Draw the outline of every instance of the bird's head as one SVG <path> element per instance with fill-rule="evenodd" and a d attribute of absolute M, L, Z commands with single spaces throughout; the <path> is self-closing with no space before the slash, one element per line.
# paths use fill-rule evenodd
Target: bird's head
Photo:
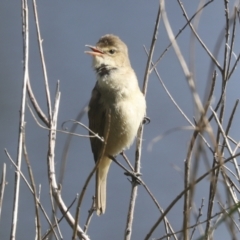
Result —
<path fill-rule="evenodd" d="M 128 50 L 126 44 L 122 42 L 120 38 L 114 35 L 109 34 L 100 38 L 96 45 L 96 46 L 85 45 L 91 49 L 91 51 L 84 52 L 93 56 L 93 66 L 96 70 L 97 69 L 102 66 L 103 66 L 107 67 L 110 71 L 110 69 L 118 69 L 123 67 L 130 66 L 130 63 L 128 55 Z"/>

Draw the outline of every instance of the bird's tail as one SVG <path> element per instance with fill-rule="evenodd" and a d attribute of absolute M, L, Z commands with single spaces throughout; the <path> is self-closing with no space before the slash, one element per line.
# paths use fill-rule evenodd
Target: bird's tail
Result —
<path fill-rule="evenodd" d="M 100 161 L 98 168 L 96 172 L 96 183 L 95 204 L 97 211 L 97 215 L 100 215 L 104 213 L 106 208 L 106 190 L 107 180 L 107 176 L 111 162 L 111 161 L 108 157 L 104 156 Z"/>

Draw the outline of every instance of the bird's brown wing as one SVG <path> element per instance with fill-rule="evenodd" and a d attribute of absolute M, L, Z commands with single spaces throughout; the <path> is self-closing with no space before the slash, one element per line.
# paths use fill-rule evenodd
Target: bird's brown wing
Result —
<path fill-rule="evenodd" d="M 106 130 L 106 126 L 108 110 L 104 106 L 101 100 L 101 94 L 98 89 L 97 82 L 96 84 L 93 90 L 92 89 L 92 94 L 91 99 L 89 103 L 89 109 L 88 113 L 89 123 L 89 128 L 95 133 L 104 138 L 105 136 L 104 137 Z M 102 152 L 104 145 L 104 144 L 101 140 L 96 137 L 92 137 L 91 139 L 90 137 L 92 151 L 93 153 L 95 162 L 97 162 Z M 91 133 L 90 131 L 90 135 L 94 135 Z"/>

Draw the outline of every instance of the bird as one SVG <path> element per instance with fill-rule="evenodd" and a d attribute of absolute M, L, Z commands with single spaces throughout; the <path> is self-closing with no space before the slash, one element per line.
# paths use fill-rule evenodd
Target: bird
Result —
<path fill-rule="evenodd" d="M 95 46 L 85 45 L 91 49 L 84 52 L 93 56 L 93 62 L 92 66 L 96 73 L 97 80 L 92 92 L 90 101 L 88 107 L 88 114 L 90 134 L 90 139 L 91 147 L 95 162 L 98 165 L 96 171 L 95 206 L 97 215 L 105 214 L 106 206 L 106 197 L 107 177 L 110 165 L 112 160 L 108 156 L 116 156 L 124 150 L 130 147 L 137 135 L 138 130 L 144 119 L 146 112 L 146 102 L 143 94 L 139 87 L 138 81 L 135 73 L 131 66 L 128 54 L 128 49 L 126 45 L 118 36 L 112 34 L 108 34 L 101 37 Z M 97 134 L 104 139 L 104 142 L 95 137 L 93 133 Z"/>

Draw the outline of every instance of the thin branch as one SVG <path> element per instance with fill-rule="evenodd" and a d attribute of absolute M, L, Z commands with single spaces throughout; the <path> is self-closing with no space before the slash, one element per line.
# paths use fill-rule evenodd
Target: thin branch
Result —
<path fill-rule="evenodd" d="M 183 219 L 183 227 L 184 239 L 188 239 L 189 238 L 188 227 L 189 222 L 191 205 L 194 193 L 194 185 L 191 183 L 194 182 L 197 175 L 198 174 L 194 171 L 197 171 L 199 162 L 199 154 L 201 150 L 202 152 L 202 146 L 200 141 L 199 145 L 197 149 L 195 164 L 191 167 L 191 162 L 194 146 L 199 135 L 204 133 L 206 126 L 206 116 L 205 116 L 207 109 L 205 108 L 206 111 L 203 114 L 200 118 L 197 124 L 196 129 L 193 134 L 190 141 L 184 166 L 185 166 L 184 183 L 184 187 L 187 188 L 187 187 L 192 185 L 192 188 L 184 195 L 184 207 L 183 214 L 184 212 Z M 193 171 L 190 177 L 190 173 L 192 167 Z"/>
<path fill-rule="evenodd" d="M 46 97 L 48 110 L 49 126 L 50 128 L 49 133 L 48 156 L 47 154 L 48 174 L 49 184 L 55 200 L 57 202 L 58 206 L 62 213 L 62 215 L 66 213 L 65 217 L 67 221 L 72 228 L 75 226 L 75 222 L 71 214 L 67 212 L 67 208 L 61 197 L 60 190 L 57 184 L 56 178 L 54 158 L 55 160 L 56 131 L 57 125 L 57 120 L 60 98 L 60 93 L 58 90 L 55 96 L 55 100 L 53 112 L 52 113 L 51 106 L 51 102 L 50 93 L 47 75 L 45 62 L 44 57 L 42 45 L 42 40 L 39 26 L 37 9 L 36 4 L 36 0 L 33 0 L 33 4 L 35 20 L 36 24 L 38 38 L 38 42 L 41 58 L 44 77 L 45 85 Z M 76 228 L 77 235 L 85 240 L 88 240 L 89 238 L 78 225 Z"/>
<path fill-rule="evenodd" d="M 43 49 L 42 44 L 43 40 L 41 36 L 39 24 L 38 15 L 37 9 L 36 0 L 33 0 L 33 7 L 35 20 L 37 33 L 38 40 L 38 44 L 41 60 L 43 73 L 44 77 L 45 85 L 46 96 L 47 100 L 48 114 L 49 119 L 52 119 L 51 99 L 50 96 L 49 86 L 47 74 L 46 66 L 45 62 Z"/>
<path fill-rule="evenodd" d="M 235 38 L 236 24 L 237 10 L 235 7 L 234 12 L 234 19 L 232 32 L 231 43 L 230 47 L 228 60 L 227 67 L 226 76 L 226 80 L 230 79 L 229 72 L 230 67 L 231 63 L 231 61 L 233 53 L 233 47 Z M 229 23 L 229 18 L 228 21 Z"/>
<path fill-rule="evenodd" d="M 88 212 L 89 213 L 85 224 L 84 227 L 84 232 L 87 233 L 88 228 L 90 224 L 91 219 L 93 215 L 94 211 L 96 211 L 95 204 L 95 198 L 93 195 L 92 199 L 92 203 L 91 207 Z"/>
<path fill-rule="evenodd" d="M 152 39 L 151 45 L 148 58 L 146 67 L 144 76 L 143 87 L 143 92 L 144 96 L 146 96 L 147 88 L 148 83 L 150 74 L 150 69 L 155 46 L 157 39 L 158 30 L 159 26 L 161 13 L 161 8 L 159 4 L 159 7 L 156 20 L 155 26 Z"/>
<path fill-rule="evenodd" d="M 52 190 L 51 185 L 49 191 L 51 206 L 52 210 L 52 214 L 51 219 L 53 223 L 54 221 L 53 226 L 57 229 L 60 239 L 62 239 L 63 239 L 61 231 L 59 226 L 58 221 L 55 210 L 54 198 L 53 194 L 54 195 Z M 56 236 L 55 236 L 57 240 L 59 240 L 59 238 Z"/>
<path fill-rule="evenodd" d="M 51 128 L 49 132 L 49 142 L 47 159 L 48 167 L 48 173 L 49 183 L 52 190 L 53 196 L 58 205 L 59 208 L 63 215 L 64 214 L 67 221 L 72 228 L 74 228 L 75 224 L 74 218 L 72 216 L 68 211 L 66 206 L 62 199 L 60 190 L 61 190 L 57 184 L 56 178 L 55 167 L 55 161 L 54 163 L 55 155 L 56 136 L 57 120 L 58 112 L 59 108 L 60 96 L 60 92 L 58 91 L 59 87 L 57 87 L 57 91 L 55 96 L 54 111 L 53 109 L 52 119 L 50 119 L 50 126 Z M 77 234 L 77 235 L 85 240 L 88 240 L 89 238 L 77 224 L 76 230 Z"/>
<path fill-rule="evenodd" d="M 228 75 L 227 68 L 228 70 L 227 62 L 228 58 L 230 59 L 229 55 L 233 54 L 231 53 L 232 52 L 228 53 L 229 39 L 229 10 L 228 1 L 224 1 L 225 9 L 224 8 L 225 12 L 225 19 L 226 23 L 225 32 L 225 41 L 224 56 L 223 73 L 224 82 L 225 80 L 226 82 Z"/>
<path fill-rule="evenodd" d="M 154 50 L 157 38 L 158 30 L 160 20 L 161 12 L 161 8 L 159 4 L 159 6 L 155 26 L 152 38 L 152 40 L 146 67 L 143 84 L 143 93 L 145 97 L 146 95 L 149 78 L 151 64 Z M 131 238 L 132 230 L 133 218 L 137 193 L 137 187 L 138 185 L 134 178 L 133 180 L 132 178 L 132 186 L 130 200 L 128 210 L 127 220 L 126 225 L 124 237 L 125 240 L 130 240 Z M 136 174 L 140 174 L 140 160 L 141 156 L 142 140 L 143 130 L 143 126 L 142 124 L 139 128 L 137 135 L 136 151 L 135 158 L 135 165 L 134 169 Z"/>
<path fill-rule="evenodd" d="M 163 133 L 153 138 L 148 145 L 147 149 L 148 151 L 152 151 L 154 144 L 155 144 L 160 141 L 165 137 L 177 131 L 182 131 L 180 130 L 189 131 L 189 130 L 192 131 L 198 130 L 197 127 L 193 126 L 194 127 L 190 126 L 181 126 L 179 127 L 175 127 L 167 130 Z"/>
<path fill-rule="evenodd" d="M 182 233 L 182 229 L 173 233 L 170 233 L 161 237 L 155 240 L 162 240 L 167 238 L 165 237 L 170 237 L 174 234 L 177 234 Z M 188 227 L 189 229 L 198 227 L 198 226 L 203 224 L 207 222 L 209 220 L 207 219 L 204 220 L 193 225 Z M 219 211 L 221 212 L 215 213 L 212 217 L 211 215 L 211 219 L 216 218 L 214 217 L 220 216 L 222 215 L 224 211 Z M 230 206 L 229 209 L 231 208 Z"/>
<path fill-rule="evenodd" d="M 156 206 L 159 210 L 162 215 L 164 212 L 163 210 L 150 190 L 143 180 L 140 178 L 140 174 L 137 174 L 133 171 L 131 171 L 129 170 L 116 160 L 114 157 L 110 156 L 108 157 L 124 170 L 127 171 L 124 174 L 132 177 L 132 182 L 134 178 L 136 180 L 134 181 L 138 184 L 142 185 L 145 189 L 149 195 L 152 199 Z M 164 220 L 167 226 L 171 231 L 172 232 L 174 232 L 172 227 L 170 223 L 167 218 L 166 216 L 164 219 Z M 177 238 L 174 234 L 174 238 L 177 239 Z"/>
<path fill-rule="evenodd" d="M 67 157 L 71 141 L 73 136 L 75 136 L 72 134 L 75 134 L 77 127 L 80 124 L 72 124 L 67 138 L 63 149 L 62 154 L 60 168 L 60 172 L 58 178 L 58 184 L 60 184 L 63 188 L 63 183 L 64 177 L 67 161 Z M 86 113 L 88 110 L 88 105 L 85 104 L 85 105 L 79 113 L 76 118 L 76 120 L 73 120 L 74 122 L 78 122 L 79 123 L 82 118 Z M 104 141 L 104 139 L 96 134 L 94 133 L 89 129 L 89 130 L 94 134 L 88 137 L 98 137 L 102 141 Z M 58 208 L 57 203 L 55 203 L 55 210 L 57 213 Z M 64 128 L 64 123 L 66 123 L 65 121 L 62 125 L 62 128 Z M 88 127 L 84 125 L 84 127 Z"/>
<path fill-rule="evenodd" d="M 6 184 L 7 184 L 6 179 L 6 163 L 3 163 L 2 175 L 1 179 L 0 188 L 0 218 L 1 220 L 1 215 L 3 200 L 5 188 Z"/>
<path fill-rule="evenodd" d="M 236 203 L 232 208 L 231 207 L 229 212 L 219 216 L 219 218 L 214 225 L 209 231 L 206 235 L 206 232 L 205 235 L 200 237 L 200 238 L 197 239 L 199 240 L 203 240 L 207 237 L 205 236 L 211 236 L 211 235 L 214 230 L 215 229 L 221 224 L 227 220 L 230 216 L 236 212 L 239 207 L 239 203 L 240 202 Z M 235 239 L 238 239 L 234 237 L 230 239 L 237 240 Z"/>
<path fill-rule="evenodd" d="M 214 48 L 213 55 L 217 57 L 219 52 L 220 52 L 222 42 L 223 42 L 225 34 L 225 28 L 222 28 L 222 29 L 217 39 L 217 41 Z M 221 94 L 214 110 L 216 113 L 217 111 L 220 106 L 225 95 L 224 89 L 222 89 Z M 237 59 L 233 65 L 232 69 L 229 74 L 228 76 L 228 80 L 230 78 L 234 71 L 236 67 L 238 62 L 240 59 L 240 53 L 237 58 Z M 215 63 L 212 60 L 209 69 L 209 74 L 207 75 L 211 74 L 214 68 Z M 229 20 L 230 25 L 231 25 L 234 19 L 234 14 Z M 211 114 L 211 116 L 209 118 L 209 123 L 212 120 L 213 116 L 213 114 Z M 220 71 L 223 78 L 224 78 L 224 76 L 223 71 Z"/>
<path fill-rule="evenodd" d="M 213 78 L 208 98 L 204 108 L 204 112 L 197 123 L 196 124 L 196 128 L 191 138 L 185 162 L 185 189 L 192 182 L 194 182 L 197 175 L 197 171 L 199 162 L 199 157 L 200 151 L 204 150 L 203 149 L 201 142 L 199 142 L 199 146 L 195 149 L 197 149 L 194 165 L 191 167 L 190 162 L 191 164 L 191 158 L 194 146 L 195 143 L 198 136 L 202 136 L 207 125 L 206 114 L 210 105 L 214 90 L 216 78 L 216 70 L 213 75 Z M 187 231 L 183 233 L 188 236 L 187 230 L 188 228 L 189 218 L 190 214 L 191 204 L 193 197 L 194 192 L 194 188 L 193 187 L 189 193 L 184 194 L 184 217 L 183 230 Z M 190 168 L 194 170 L 193 171 L 191 175 L 191 182 L 190 180 Z"/>
<path fill-rule="evenodd" d="M 194 81 L 193 80 L 192 75 L 189 71 L 188 67 L 179 47 L 175 39 L 174 38 L 173 32 L 169 23 L 165 9 L 165 2 L 164 0 L 160 0 L 161 4 L 162 12 L 162 17 L 168 36 L 170 40 L 173 44 L 173 47 L 176 55 L 178 59 L 184 73 L 188 84 L 192 94 L 194 102 L 196 106 L 199 113 L 203 113 L 204 111 L 202 103 L 198 94 L 196 90 Z"/>
<path fill-rule="evenodd" d="M 164 212 L 159 218 L 149 231 L 144 239 L 145 240 L 151 239 L 150 238 L 152 234 L 163 219 L 177 202 L 178 202 L 185 193 L 185 192 L 190 190 L 193 186 L 194 185 L 195 185 L 202 180 L 212 172 L 216 170 L 216 169 L 221 167 L 226 163 L 230 161 L 238 156 L 240 156 L 240 153 L 238 153 L 232 157 L 227 158 L 226 160 L 221 162 L 221 163 L 216 165 L 216 166 L 208 171 L 197 179 L 196 180 L 192 185 L 183 190 L 180 194 L 178 194 L 176 198 L 172 201 Z"/>
<path fill-rule="evenodd" d="M 120 153 L 128 165 L 133 172 L 134 170 L 134 169 L 132 165 L 124 152 L 123 150 L 121 153 Z"/>
<path fill-rule="evenodd" d="M 194 130 L 196 127 L 187 116 L 180 107 L 171 94 L 164 83 L 159 74 L 156 68 L 154 68 L 155 73 L 157 76 L 160 82 L 170 99 L 179 111 L 191 126 L 192 126 Z M 205 111 L 207 110 L 211 102 L 211 100 L 215 86 L 216 80 L 216 71 L 214 71 L 212 82 L 210 90 L 208 97 L 208 100 L 205 106 Z M 212 153 L 214 153 L 214 151 L 203 136 L 200 134 L 201 137 L 204 142 Z M 155 143 L 156 141 L 161 140 L 162 136 L 160 136 L 155 138 L 154 138 L 151 143 L 150 143 L 148 148 L 151 149 L 151 144 Z M 169 134 L 170 129 L 169 131 L 166 131 L 163 135 Z M 144 48 L 147 55 L 148 55 L 147 49 L 145 48 Z M 186 130 L 191 129 L 191 127 L 187 127 Z M 153 61 L 152 64 L 153 66 Z M 175 130 L 174 128 L 173 130 Z"/>
<path fill-rule="evenodd" d="M 27 88 L 28 95 L 33 106 L 38 116 L 43 122 L 47 127 L 49 127 L 49 123 L 48 119 L 44 113 L 41 109 L 35 97 L 31 87 L 30 80 L 31 79 L 28 79 Z"/>
<path fill-rule="evenodd" d="M 93 131 L 88 127 L 84 124 L 78 121 L 71 119 L 66 121 L 62 124 L 62 128 L 66 122 L 73 122 L 73 123 L 81 126 L 87 130 L 91 133 L 92 133 L 93 136 L 87 136 L 90 137 L 97 137 L 100 141 L 104 142 L 104 138 L 99 136 L 98 134 Z M 83 135 L 81 136 L 85 136 L 87 135 Z"/>
<path fill-rule="evenodd" d="M 233 177 L 234 175 L 234 178 L 238 181 L 239 181 L 238 176 L 237 178 L 236 174 L 234 174 L 232 170 L 229 168 L 225 166 L 224 165 L 224 169 L 225 169 L 229 172 L 230 172 Z M 237 187 L 237 192 L 238 190 L 240 194 L 240 189 L 239 191 Z"/>
<path fill-rule="evenodd" d="M 24 62 L 23 60 L 24 76 L 22 90 L 21 103 L 20 116 L 19 127 L 18 144 L 18 148 L 17 159 L 16 163 L 19 169 L 21 168 L 22 156 L 22 148 L 23 134 L 23 130 L 25 119 L 26 92 L 27 84 L 27 83 L 29 76 L 28 68 L 29 62 L 29 36 L 28 15 L 28 7 L 27 0 L 22 0 L 22 28 L 23 40 Z M 18 217 L 18 211 L 19 195 L 20 181 L 20 177 L 19 172 L 16 172 L 15 177 L 14 195 L 12 221 L 11 231 L 11 235 L 10 239 L 15 240 L 16 236 L 17 223 Z"/>
<path fill-rule="evenodd" d="M 33 194 L 34 194 L 33 190 L 27 180 L 23 173 L 21 171 L 11 157 L 7 150 L 8 149 L 4 149 L 5 153 L 10 161 L 19 173 L 21 177 L 22 177 L 27 186 L 31 192 Z M 45 210 L 41 204 L 39 200 L 39 198 L 37 198 L 38 203 L 40 207 L 40 208 L 44 215 L 47 220 L 48 223 L 50 227 L 54 231 L 53 227 L 49 218 L 46 211 Z"/>
<path fill-rule="evenodd" d="M 183 111 L 174 99 L 164 83 L 161 78 L 156 68 L 154 68 L 154 70 L 159 80 L 165 91 L 169 97 L 170 99 L 179 111 L 183 116 L 189 123 L 190 125 L 194 126 L 194 125 Z M 144 45 L 144 49 L 147 55 L 148 57 L 149 55 L 149 54 L 145 46 Z M 153 62 L 151 63 L 152 65 L 153 67 Z"/>
<path fill-rule="evenodd" d="M 216 121 L 223 136 L 226 143 L 227 148 L 229 152 L 230 156 L 233 156 L 233 153 L 231 147 L 229 143 L 225 132 L 217 116 L 217 115 L 211 107 L 210 108 L 211 110 L 214 115 L 214 117 Z M 233 160 L 235 168 L 238 178 L 239 180 L 240 178 L 240 172 L 236 158 L 233 158 Z"/>
<path fill-rule="evenodd" d="M 225 133 L 227 137 L 228 135 L 228 134 L 230 130 L 232 124 L 233 118 L 236 112 L 237 107 L 239 103 L 239 99 L 237 99 L 235 103 L 232 111 L 227 125 Z M 223 152 L 223 148 L 225 147 L 225 138 L 222 145 L 222 150 Z M 235 152 L 236 151 L 233 151 L 233 155 Z"/>
<path fill-rule="evenodd" d="M 58 224 L 64 219 L 67 212 L 69 212 L 70 209 L 73 205 L 77 199 L 78 196 L 77 195 L 69 206 L 66 211 L 61 217 L 58 221 Z M 48 236 L 52 231 L 52 229 L 49 229 L 43 237 L 42 240 L 49 239 L 47 238 Z M 56 224 L 52 226 L 55 228 L 56 226 Z"/>
<path fill-rule="evenodd" d="M 199 222 L 201 215 L 202 217 L 202 210 L 204 206 L 204 199 L 202 199 L 200 208 L 198 210 L 198 214 L 196 218 L 196 225 L 200 225 L 199 224 L 200 220 Z M 191 240 L 193 239 L 193 236 L 196 229 L 196 227 L 194 227 L 191 234 L 190 239 Z"/>
<path fill-rule="evenodd" d="M 215 173 L 214 171 L 212 174 L 212 180 L 210 184 L 209 193 L 209 197 L 207 215 L 209 220 L 206 225 L 205 231 L 206 233 L 209 232 L 210 227 L 211 223 L 210 217 L 212 214 L 213 207 L 215 195 L 216 193 L 218 181 L 218 177 L 219 175 L 220 169 L 217 169 Z M 227 135 L 230 129 L 231 124 L 238 104 L 238 102 L 237 100 L 230 116 L 226 130 L 226 135 Z M 225 139 L 223 140 L 222 149 L 220 150 L 220 154 L 223 155 L 223 153 L 225 145 Z M 217 141 L 219 144 L 220 135 L 221 131 L 219 129 L 217 137 Z M 216 160 L 214 155 L 212 167 L 213 165 L 213 168 L 216 164 Z M 226 176 L 223 176 L 223 177 L 227 182 Z M 223 111 L 222 110 L 220 114 L 223 115 Z M 223 171 L 222 174 L 224 174 Z M 214 114 L 213 115 L 214 117 Z"/>
<path fill-rule="evenodd" d="M 230 231 L 233 235 L 234 233 L 235 232 L 233 227 L 235 224 L 235 226 L 238 230 L 240 233 L 240 229 L 238 225 L 231 214 L 229 214 L 229 213 L 223 205 L 219 202 L 218 203 L 219 205 L 222 210 L 224 211 L 225 215 L 229 216 L 229 218 L 231 221 L 230 223 L 229 221 L 228 227 L 232 230 Z M 235 235 L 232 239 L 237 239 Z"/>
<path fill-rule="evenodd" d="M 235 70 L 238 63 L 240 59 L 240 54 L 239 54 L 231 70 L 228 77 L 229 80 L 232 75 L 234 71 Z"/>
<path fill-rule="evenodd" d="M 229 181 L 225 173 L 226 172 L 221 171 L 222 175 L 224 179 L 224 183 L 226 184 L 226 188 L 230 194 L 226 194 L 228 195 L 226 196 L 230 198 L 230 195 L 235 204 L 237 204 L 239 201 L 235 193 L 232 189 L 231 186 L 231 182 L 229 182 Z M 232 150 L 225 133 L 221 124 L 215 112 L 211 109 L 214 115 L 214 117 L 218 125 L 219 129 L 220 130 L 223 137 L 226 143 L 227 148 L 230 155 L 231 156 L 233 156 L 234 155 Z M 238 164 L 236 159 L 234 156 L 233 161 L 237 175 L 239 180 L 240 173 Z M 237 209 L 239 216 L 240 214 L 240 209 Z M 228 201 L 230 200 L 229 198 Z M 207 230 L 206 233 L 208 232 Z"/>
<path fill-rule="evenodd" d="M 204 49 L 207 53 L 211 59 L 213 61 L 220 71 L 221 72 L 223 71 L 220 65 L 217 60 L 212 54 L 204 43 L 196 32 L 194 28 L 191 23 L 192 22 L 189 22 L 189 19 L 185 10 L 181 1 L 179 0 L 177 0 L 183 12 L 183 16 L 187 19 L 185 20 L 190 23 L 189 24 L 190 27 L 195 36 Z"/>
<path fill-rule="evenodd" d="M 234 188 L 239 194 L 240 192 L 240 190 L 233 180 L 225 173 L 226 178 L 227 178 L 229 183 L 230 183 L 231 188 Z M 234 175 L 230 170 L 231 169 L 229 169 L 225 166 L 224 168 L 228 170 L 228 172 L 229 170 L 231 174 L 232 173 Z"/>
<path fill-rule="evenodd" d="M 74 136 L 88 138 L 92 138 L 96 137 L 97 138 L 101 141 L 103 142 L 105 140 L 97 134 L 92 131 L 85 125 L 81 123 L 76 121 L 77 120 L 69 120 L 67 121 L 71 121 L 77 124 L 82 126 L 86 129 L 90 131 L 93 135 L 84 135 L 75 133 L 71 131 L 60 130 L 56 129 L 56 132 L 68 134 Z M 49 131 L 51 129 L 42 125 L 41 124 L 36 117 L 33 111 L 29 105 L 27 105 L 29 109 L 32 116 L 36 122 L 38 126 L 39 126 L 44 129 Z"/>
<path fill-rule="evenodd" d="M 61 231 L 59 226 L 58 221 L 56 214 L 56 209 L 54 208 L 58 205 L 56 204 L 58 203 L 54 202 L 54 198 L 53 193 L 52 186 L 50 186 L 49 192 L 51 204 L 52 210 L 52 214 L 51 218 L 53 223 L 54 221 L 54 227 L 55 225 L 57 229 L 61 239 L 63 239 Z M 57 118 L 59 105 L 60 99 L 60 84 L 59 80 L 58 80 L 56 88 L 55 100 L 54 105 L 53 117 L 52 121 L 53 125 L 57 126 L 57 122 L 56 124 Z M 58 185 L 62 190 L 62 187 L 59 183 Z"/>
<path fill-rule="evenodd" d="M 35 209 L 36 227 L 37 239 L 40 240 L 41 240 L 41 223 L 40 219 L 39 208 L 37 194 L 36 187 L 34 179 L 34 177 L 30 163 L 30 162 L 27 151 L 26 145 L 25 132 L 25 128 L 26 124 L 24 125 L 23 134 L 23 153 L 27 166 L 30 179 L 31 183 L 31 186 L 33 191 L 34 201 Z"/>
<path fill-rule="evenodd" d="M 212 2 L 215 0 L 209 0 L 209 1 L 199 8 L 192 16 L 189 20 L 179 31 L 174 38 L 176 40 L 178 37 L 188 25 L 198 14 L 199 13 Z M 172 42 L 170 42 L 168 46 L 167 46 L 163 52 L 154 64 L 152 64 L 152 66 L 150 70 L 150 74 L 154 69 L 155 71 L 155 69 L 157 65 L 165 54 L 169 49 L 172 45 Z"/>
<path fill-rule="evenodd" d="M 72 134 L 75 133 L 77 126 L 77 124 L 73 124 L 71 128 L 70 129 L 69 133 L 73 133 L 71 134 L 69 134 L 65 143 L 62 153 L 60 172 L 58 180 L 59 184 L 63 185 L 63 182 L 65 170 L 67 162 L 67 158 L 68 152 L 72 138 L 73 135 Z M 80 122 L 80 121 L 85 114 L 86 114 L 88 110 L 88 106 L 86 103 L 85 105 L 82 109 L 77 116 L 75 121 Z M 98 139 L 102 141 L 104 141 L 104 139 L 97 134 L 94 133 L 89 129 L 92 133 L 95 138 L 96 135 L 96 137 L 98 136 Z M 91 134 L 90 138 L 92 136 Z M 62 126 L 63 128 L 63 125 Z"/>

